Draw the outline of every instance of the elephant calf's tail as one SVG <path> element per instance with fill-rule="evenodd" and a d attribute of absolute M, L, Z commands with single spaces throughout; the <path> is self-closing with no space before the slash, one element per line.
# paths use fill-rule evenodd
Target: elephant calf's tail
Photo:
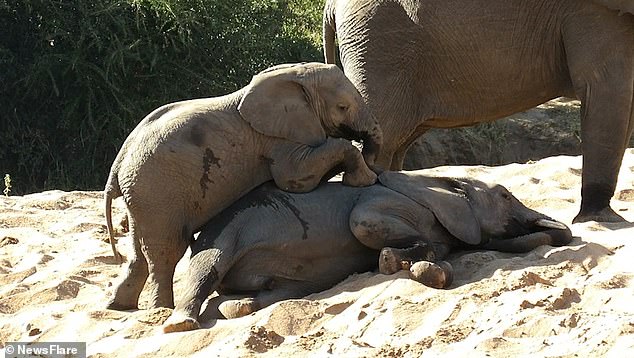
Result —
<path fill-rule="evenodd" d="M 323 48 L 325 63 L 330 64 L 336 64 L 335 55 L 335 36 L 336 32 L 335 17 L 335 5 L 333 0 L 328 0 L 325 5 L 323 15 L 322 34 Z"/>
<path fill-rule="evenodd" d="M 118 251 L 115 244 L 114 237 L 114 233 L 112 221 L 112 200 L 122 195 L 116 181 L 115 175 L 111 174 L 104 190 L 105 211 L 105 215 L 109 239 L 113 253 L 116 262 L 121 263 L 122 261 L 122 256 Z"/>

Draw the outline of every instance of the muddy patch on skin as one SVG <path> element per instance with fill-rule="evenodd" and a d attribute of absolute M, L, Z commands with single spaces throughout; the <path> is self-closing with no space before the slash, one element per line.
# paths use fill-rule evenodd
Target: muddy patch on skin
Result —
<path fill-rule="evenodd" d="M 211 180 L 209 176 L 211 167 L 213 165 L 220 169 L 221 167 L 219 158 L 215 156 L 214 152 L 210 148 L 206 148 L 203 158 L 203 174 L 200 180 L 200 185 L 202 193 L 202 197 L 205 198 L 208 188 L 208 184 L 214 184 L 213 180 Z"/>

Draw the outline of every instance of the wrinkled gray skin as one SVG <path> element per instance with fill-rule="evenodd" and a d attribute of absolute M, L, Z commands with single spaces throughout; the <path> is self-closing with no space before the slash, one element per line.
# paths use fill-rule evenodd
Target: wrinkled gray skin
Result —
<path fill-rule="evenodd" d="M 335 63 L 335 35 L 338 39 L 340 59 L 345 73 L 359 90 L 384 130 L 384 144 L 376 164 L 384 168 L 401 169 L 406 151 L 412 142 L 430 128 L 448 128 L 472 125 L 497 119 L 535 106 L 560 96 L 578 98 L 582 104 L 581 128 L 583 167 L 580 211 L 573 222 L 625 220 L 612 210 L 610 205 L 623 155 L 634 126 L 634 0 L 452 0 L 390 0 L 327 0 L 324 11 L 324 52 L 327 63 Z"/>
<path fill-rule="evenodd" d="M 294 194 L 283 192 L 268 183 L 254 190 L 207 223 L 192 246 L 192 254 L 185 291 L 172 315 L 164 325 L 165 333 L 199 328 L 198 318 L 202 303 L 213 290 L 222 295 L 211 302 L 227 318 L 243 316 L 280 300 L 300 297 L 332 287 L 352 273 L 377 269 L 379 250 L 386 247 L 403 248 L 418 247 L 420 256 L 408 259 L 440 262 L 452 250 L 458 248 L 481 248 L 514 252 L 525 252 L 544 244 L 560 246 L 572 241 L 571 232 L 566 226 L 526 207 L 503 186 L 486 184 L 476 180 L 428 177 L 414 172 L 384 172 L 379 177 L 380 184 L 362 188 L 345 187 L 337 183 L 325 183 L 310 193 Z M 250 294 L 249 298 L 237 299 L 223 295 Z"/>
<path fill-rule="evenodd" d="M 364 140 L 363 156 L 371 164 L 381 143 L 381 131 L 354 87 L 336 66 L 313 63 L 296 65 L 280 65 L 257 74 L 246 88 L 223 97 L 199 99 L 169 104 L 159 108 L 142 120 L 125 141 L 113 164 L 105 189 L 106 217 L 112 242 L 111 199 L 123 195 L 128 210 L 129 226 L 135 252 L 121 283 L 116 287 L 108 309 L 132 309 L 137 307 L 139 295 L 149 275 L 150 307 L 173 307 L 172 283 L 175 266 L 184 253 L 195 232 L 212 217 L 258 185 L 272 179 L 280 189 L 295 192 L 306 192 L 316 187 L 322 178 L 331 176 L 334 168 L 346 170 L 343 179 L 346 185 L 359 186 L 374 184 L 377 176 L 367 166 L 361 153 L 347 140 L 333 137 L 360 138 Z"/>

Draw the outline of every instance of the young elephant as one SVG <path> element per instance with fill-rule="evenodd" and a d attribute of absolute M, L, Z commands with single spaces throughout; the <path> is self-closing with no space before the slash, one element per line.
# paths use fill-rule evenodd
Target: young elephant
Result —
<path fill-rule="evenodd" d="M 219 306 L 220 312 L 227 318 L 243 316 L 280 300 L 300 297 L 332 287 L 352 273 L 373 270 L 379 265 L 382 273 L 392 273 L 399 269 L 402 261 L 432 261 L 425 272 L 414 272 L 432 287 L 447 287 L 452 276 L 451 266 L 441 261 L 454 248 L 481 248 L 523 253 L 543 244 L 559 246 L 569 243 L 573 237 L 568 227 L 524 206 L 503 186 L 486 184 L 476 180 L 429 177 L 415 172 L 384 172 L 379 177 L 380 184 L 362 188 L 345 187 L 337 183 L 328 183 L 307 194 L 292 194 L 281 191 L 269 184 L 257 188 L 207 223 L 193 245 L 186 291 L 163 328 L 165 332 L 188 330 L 199 327 L 198 316 L 203 300 L 213 291 L 223 294 L 254 293 L 253 297 L 223 301 Z"/>
<path fill-rule="evenodd" d="M 139 296 L 149 275 L 151 307 L 173 307 L 172 283 L 175 266 L 184 253 L 194 234 L 208 220 L 255 187 L 272 179 L 281 189 L 294 192 L 305 192 L 314 189 L 323 178 L 337 169 L 344 169 L 343 183 L 352 186 L 372 185 L 377 178 L 364 161 L 372 164 L 382 141 L 381 131 L 354 87 L 336 66 L 316 63 L 275 66 L 255 76 L 247 87 L 223 97 L 191 100 L 169 104 L 159 108 L 142 120 L 125 141 L 112 166 L 105 190 L 106 219 L 112 242 L 111 199 L 123 195 L 128 210 L 130 234 L 133 240 L 134 253 L 122 282 L 116 287 L 108 309 L 132 309 L 137 307 Z M 364 141 L 363 156 L 349 141 L 331 137 L 359 138 Z"/>

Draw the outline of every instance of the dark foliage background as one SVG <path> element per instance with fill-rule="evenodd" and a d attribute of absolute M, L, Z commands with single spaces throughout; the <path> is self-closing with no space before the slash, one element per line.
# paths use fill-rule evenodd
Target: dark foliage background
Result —
<path fill-rule="evenodd" d="M 65 190 L 102 189 L 110 166 L 125 137 L 146 114 L 162 104 L 189 98 L 214 96 L 231 92 L 247 84 L 253 74 L 273 64 L 288 62 L 321 61 L 320 38 L 322 0 L 98 0 L 0 0 L 0 175 L 11 174 L 13 195 L 55 188 Z"/>

